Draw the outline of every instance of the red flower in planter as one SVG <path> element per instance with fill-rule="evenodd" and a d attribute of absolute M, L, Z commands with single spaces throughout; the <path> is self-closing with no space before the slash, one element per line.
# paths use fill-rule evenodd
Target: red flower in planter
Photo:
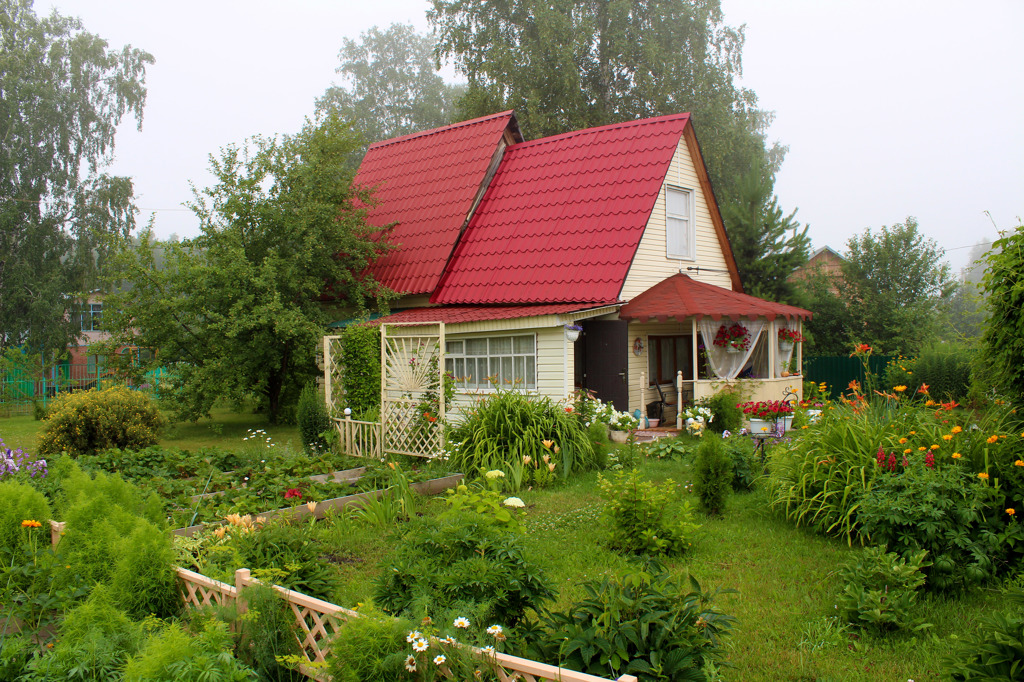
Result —
<path fill-rule="evenodd" d="M 292 488 L 285 491 L 284 495 L 285 499 L 289 499 L 294 498 L 302 499 L 303 496 L 300 490 L 296 488 Z"/>

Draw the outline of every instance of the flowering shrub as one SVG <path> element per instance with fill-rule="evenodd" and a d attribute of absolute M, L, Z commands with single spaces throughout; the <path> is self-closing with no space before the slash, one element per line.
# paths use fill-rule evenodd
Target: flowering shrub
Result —
<path fill-rule="evenodd" d="M 640 421 L 628 412 L 614 412 L 614 415 L 608 422 L 611 429 L 619 431 L 627 431 L 636 429 Z"/>
<path fill-rule="evenodd" d="M 714 420 L 714 416 L 710 407 L 704 406 L 693 406 L 683 411 L 682 416 L 683 420 L 692 419 L 704 422 L 709 425 Z"/>
<path fill-rule="evenodd" d="M 713 341 L 713 345 L 723 348 L 732 348 L 738 350 L 745 350 L 749 349 L 751 341 L 749 332 L 746 327 L 737 322 L 727 327 L 725 324 L 720 326 Z"/>
<path fill-rule="evenodd" d="M 140 449 L 156 444 L 166 421 L 153 401 L 145 394 L 120 385 L 99 391 L 92 389 L 88 391 L 63 394 L 52 403 L 47 413 L 44 429 L 39 438 L 38 455 L 58 454 L 63 451 L 73 456 L 95 453 L 109 448 Z"/>
<path fill-rule="evenodd" d="M 792 403 L 785 401 L 779 401 L 761 401 L 740 403 L 736 406 L 741 409 L 748 418 L 754 418 L 769 421 L 777 421 L 779 418 L 792 415 L 794 409 Z"/>

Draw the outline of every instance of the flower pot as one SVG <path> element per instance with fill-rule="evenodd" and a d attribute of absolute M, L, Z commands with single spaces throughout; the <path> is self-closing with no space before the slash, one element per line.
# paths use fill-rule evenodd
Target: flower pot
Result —
<path fill-rule="evenodd" d="M 788 353 L 788 352 L 792 351 L 794 345 L 792 341 L 786 340 L 779 340 L 779 350 L 784 353 Z"/>
<path fill-rule="evenodd" d="M 765 433 L 770 433 L 774 431 L 775 425 L 772 421 L 755 418 L 751 418 L 749 421 L 750 425 L 749 429 L 751 433 L 755 435 Z"/>
<path fill-rule="evenodd" d="M 628 439 L 628 432 L 624 431 L 614 430 L 609 430 L 609 438 L 611 442 L 616 443 L 626 443 Z"/>
<path fill-rule="evenodd" d="M 660 419 L 656 418 L 648 418 L 648 424 L 649 428 L 653 428 L 657 427 L 660 423 Z"/>
<path fill-rule="evenodd" d="M 565 333 L 566 339 L 570 342 L 574 342 L 578 339 L 580 334 L 580 330 L 566 328 Z"/>
<path fill-rule="evenodd" d="M 788 431 L 792 430 L 793 415 L 789 415 L 784 417 L 780 420 L 782 424 L 783 431 Z"/>
<path fill-rule="evenodd" d="M 742 350 L 731 345 L 726 345 L 725 348 L 726 352 L 731 353 L 738 353 Z"/>

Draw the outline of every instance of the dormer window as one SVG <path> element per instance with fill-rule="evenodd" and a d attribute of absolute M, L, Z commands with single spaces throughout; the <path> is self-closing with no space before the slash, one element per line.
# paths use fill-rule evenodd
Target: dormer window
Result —
<path fill-rule="evenodd" d="M 693 192 L 689 190 L 675 187 L 666 187 L 666 235 L 667 257 L 674 259 L 695 260 L 695 234 L 693 216 Z"/>

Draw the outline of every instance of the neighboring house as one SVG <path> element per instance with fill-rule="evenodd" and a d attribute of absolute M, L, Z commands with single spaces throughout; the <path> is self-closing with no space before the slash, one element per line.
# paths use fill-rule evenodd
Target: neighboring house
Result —
<path fill-rule="evenodd" d="M 798 268 L 787 278 L 791 281 L 803 281 L 814 275 L 823 274 L 829 282 L 829 289 L 833 294 L 838 296 L 843 287 L 842 265 L 845 259 L 838 253 L 829 247 L 824 246 L 813 253 L 805 264 Z"/>
<path fill-rule="evenodd" d="M 587 389 L 624 411 L 642 408 L 657 397 L 657 384 L 672 403 L 680 391 L 687 402 L 714 393 L 728 382 L 747 381 L 751 397 L 781 399 L 790 384 L 799 392 L 800 382 L 779 376 L 790 361 L 775 342 L 780 326 L 798 329 L 811 312 L 745 295 L 688 113 L 604 126 L 531 141 L 523 139 L 512 111 L 372 144 L 355 180 L 373 191 L 378 202 L 368 219 L 381 227 L 394 224 L 388 240 L 398 247 L 371 267 L 377 280 L 403 295 L 382 322 L 390 335 L 406 328 L 390 325 L 444 323 L 443 365 L 456 377 L 458 404 L 494 390 L 492 381 L 562 400 L 576 389 Z M 751 349 L 730 354 L 712 344 L 720 327 L 740 321 L 751 333 Z M 583 334 L 573 343 L 565 325 L 581 325 Z"/>

